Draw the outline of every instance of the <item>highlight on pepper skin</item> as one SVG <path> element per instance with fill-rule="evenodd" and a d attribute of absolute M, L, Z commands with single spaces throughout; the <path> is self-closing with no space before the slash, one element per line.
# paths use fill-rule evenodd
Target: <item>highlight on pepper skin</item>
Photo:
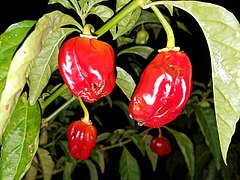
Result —
<path fill-rule="evenodd" d="M 64 82 L 65 82 L 72 94 L 77 97 L 81 97 L 85 102 L 92 103 L 110 94 L 115 86 L 116 82 L 115 69 L 115 56 L 113 48 L 108 44 L 95 38 L 91 38 L 78 36 L 70 39 L 63 43 L 59 53 L 58 60 L 59 70 Z"/>
<path fill-rule="evenodd" d="M 129 109 L 130 117 L 137 121 L 139 125 L 143 125 L 148 127 L 155 128 L 163 126 L 172 121 L 181 113 L 185 106 L 187 102 L 191 92 L 192 88 L 192 68 L 191 63 L 187 55 L 182 51 L 176 51 L 170 50 L 168 51 L 160 51 L 154 59 L 148 65 L 144 70 L 140 78 L 140 81 L 135 90 L 133 94 L 129 105 Z"/>

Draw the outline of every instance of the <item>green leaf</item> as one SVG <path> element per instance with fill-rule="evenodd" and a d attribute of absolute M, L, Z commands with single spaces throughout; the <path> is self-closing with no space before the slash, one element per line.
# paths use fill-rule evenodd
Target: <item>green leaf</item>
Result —
<path fill-rule="evenodd" d="M 33 26 L 35 23 L 35 21 L 26 20 L 18 23 L 13 24 L 7 28 L 7 29 L 4 33 L 0 35 L 0 55 L 1 53 L 0 60 L 0 95 L 1 95 L 4 88 L 5 83 L 8 71 L 11 61 L 12 58 L 15 52 L 19 45 L 24 39 L 29 31 Z M 1 100 L 1 96 L 0 98 Z"/>
<path fill-rule="evenodd" d="M 192 180 L 194 176 L 195 167 L 194 152 L 194 150 L 193 145 L 191 141 L 185 134 L 174 130 L 164 126 L 164 128 L 166 128 L 175 138 L 177 143 L 180 148 L 183 155 L 189 171 L 191 178 Z"/>
<path fill-rule="evenodd" d="M 115 40 L 119 37 L 131 30 L 133 28 L 137 21 L 140 16 L 141 12 L 141 10 L 142 9 L 138 8 L 136 10 L 131 13 L 127 14 L 117 25 L 110 29 L 110 31 L 113 37 L 113 40 Z"/>
<path fill-rule="evenodd" d="M 227 152 L 233 135 L 240 115 L 240 102 L 238 97 L 240 96 L 240 75 L 239 71 L 240 61 L 240 48 L 239 44 L 240 40 L 240 28 L 239 23 L 234 15 L 223 7 L 214 4 L 195 1 L 159 1 L 152 4 L 169 4 L 175 6 L 184 10 L 193 16 L 200 26 L 206 38 L 209 48 L 211 58 L 212 76 L 213 81 L 214 103 L 218 130 L 222 155 L 225 164 L 227 164 Z"/>
<path fill-rule="evenodd" d="M 200 128 L 205 138 L 206 143 L 209 147 L 213 155 L 215 162 L 217 168 L 220 169 L 220 165 L 221 157 L 219 140 L 217 129 L 215 116 L 214 111 L 212 108 L 202 108 L 195 104 L 194 107 L 194 111 Z"/>
<path fill-rule="evenodd" d="M 32 164 L 26 173 L 25 178 L 25 180 L 36 180 L 37 175 L 38 171 L 37 164 L 38 166 L 38 161 L 36 157 L 35 155 L 32 161 Z"/>
<path fill-rule="evenodd" d="M 30 91 L 29 98 L 30 104 L 34 104 L 37 100 L 46 86 L 47 85 L 52 73 L 58 68 L 58 53 L 59 51 L 58 46 L 67 35 L 77 30 L 76 29 L 62 28 L 61 28 L 51 33 L 51 35 L 45 42 L 41 50 L 35 60 L 30 73 L 29 76 L 29 85 Z"/>
<path fill-rule="evenodd" d="M 105 132 L 97 136 L 97 143 L 98 143 L 109 138 L 111 135 L 111 133 L 107 132 Z"/>
<path fill-rule="evenodd" d="M 131 135 L 131 138 L 134 143 L 138 148 L 144 157 L 145 153 L 145 142 L 142 137 L 142 136 L 138 134 L 135 134 Z"/>
<path fill-rule="evenodd" d="M 63 174 L 63 180 L 71 180 L 72 178 L 72 174 L 76 166 L 76 164 L 72 161 L 66 161 L 65 164 Z"/>
<path fill-rule="evenodd" d="M 53 34 L 51 33 L 62 26 L 70 24 L 78 26 L 78 22 L 76 21 L 70 16 L 64 14 L 59 11 L 55 11 L 48 14 L 46 14 L 41 18 L 38 21 L 34 30 L 27 38 L 22 45 L 15 54 L 12 60 L 8 73 L 5 87 L 2 93 L 0 104 L 0 139 L 1 139 L 4 127 L 8 122 L 15 107 L 16 101 L 19 97 L 25 85 L 31 69 L 31 66 L 37 56 L 41 52 L 44 42 Z"/>
<path fill-rule="evenodd" d="M 147 155 L 152 165 L 152 166 L 153 171 L 157 171 L 156 170 L 158 159 L 158 155 L 154 152 L 151 150 L 150 145 L 153 138 L 153 136 L 148 134 L 145 138 L 145 147 Z"/>
<path fill-rule="evenodd" d="M 74 9 L 74 8 L 68 0 L 49 0 L 48 4 L 52 4 L 59 3 L 64 7 L 68 9 Z"/>
<path fill-rule="evenodd" d="M 98 174 L 97 169 L 95 165 L 91 160 L 88 159 L 84 161 L 88 167 L 88 168 L 90 172 L 90 179 L 93 180 L 98 180 Z"/>
<path fill-rule="evenodd" d="M 98 148 L 94 148 L 92 152 L 91 153 L 91 160 L 95 161 L 99 166 L 101 173 L 103 174 L 105 170 L 105 160 L 106 152 L 103 150 Z"/>
<path fill-rule="evenodd" d="M 10 121 L 9 122 L 4 132 L 2 140 L 1 158 L 0 169 L 0 179 L 21 179 L 29 168 L 30 168 L 32 160 L 38 148 L 39 134 L 40 129 L 41 113 L 39 105 L 37 103 L 33 106 L 30 106 L 27 99 L 27 95 L 25 92 L 19 99 Z"/>
<path fill-rule="evenodd" d="M 103 22 L 105 22 L 114 15 L 114 13 L 111 9 L 106 6 L 102 5 L 99 5 L 94 7 L 90 10 L 90 14 L 94 14 L 101 18 Z"/>
<path fill-rule="evenodd" d="M 153 48 L 146 46 L 132 46 L 132 47 L 125 49 L 121 51 L 116 55 L 119 56 L 126 53 L 130 53 L 138 55 L 144 58 L 145 59 L 147 59 L 151 54 L 154 50 Z"/>
<path fill-rule="evenodd" d="M 40 147 L 37 151 L 38 156 L 43 173 L 43 176 L 44 180 L 51 180 L 52 178 L 53 171 L 54 165 L 54 161 L 53 161 L 51 156 L 49 152 L 45 149 L 41 148 Z"/>
<path fill-rule="evenodd" d="M 69 152 L 68 145 L 68 141 L 66 140 L 61 140 L 57 142 L 60 146 L 66 156 L 67 156 L 70 160 L 71 156 Z"/>
<path fill-rule="evenodd" d="M 134 90 L 136 86 L 136 85 L 132 77 L 123 69 L 119 67 L 116 67 L 117 71 L 117 76 L 116 83 L 123 92 L 127 97 L 130 101 L 133 91 L 134 93 Z"/>
<path fill-rule="evenodd" d="M 139 166 L 137 161 L 136 160 L 126 148 L 127 147 L 124 147 L 122 153 L 119 164 L 120 165 L 119 170 L 121 178 L 121 180 L 132 180 L 134 176 L 134 180 L 139 180 L 141 179 L 141 175 Z"/>
<path fill-rule="evenodd" d="M 83 1 L 78 1 L 80 9 L 76 10 L 79 11 L 78 13 L 83 23 L 84 21 L 85 23 L 85 19 L 90 13 L 91 15 L 91 10 L 96 7 L 97 7 L 97 4 L 101 2 L 105 1 L 107 0 L 87 0 Z M 73 3 L 77 0 L 71 0 L 72 4 Z M 75 8 L 77 9 L 76 5 Z"/>

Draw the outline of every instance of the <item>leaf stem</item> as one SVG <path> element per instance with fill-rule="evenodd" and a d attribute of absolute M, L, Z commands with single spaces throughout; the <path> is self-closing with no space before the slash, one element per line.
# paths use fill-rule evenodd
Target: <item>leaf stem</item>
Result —
<path fill-rule="evenodd" d="M 73 102 L 77 99 L 74 95 L 73 97 L 66 102 L 59 108 L 55 111 L 49 116 L 48 117 L 43 119 L 42 122 L 44 124 L 55 118 L 60 112 L 66 108 Z"/>
<path fill-rule="evenodd" d="M 166 48 L 167 48 L 171 49 L 175 47 L 175 39 L 173 31 L 170 25 L 160 11 L 155 5 L 154 5 L 150 7 L 153 11 L 159 20 L 163 27 L 167 35 L 167 43 Z"/>
<path fill-rule="evenodd" d="M 59 88 L 51 95 L 47 98 L 44 102 L 40 103 L 42 111 L 42 113 L 43 115 L 44 111 L 49 104 L 53 101 L 59 96 L 67 89 L 67 86 L 68 85 L 64 84 Z"/>
<path fill-rule="evenodd" d="M 130 3 L 119 12 L 111 19 L 106 23 L 99 29 L 94 33 L 99 37 L 103 35 L 105 33 L 120 21 L 127 15 L 136 9 L 140 7 L 142 7 L 149 1 L 147 0 L 134 0 Z"/>

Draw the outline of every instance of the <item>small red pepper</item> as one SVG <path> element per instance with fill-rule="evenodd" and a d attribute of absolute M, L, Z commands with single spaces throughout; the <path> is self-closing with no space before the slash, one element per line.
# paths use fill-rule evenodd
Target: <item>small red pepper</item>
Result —
<path fill-rule="evenodd" d="M 113 48 L 110 45 L 91 36 L 80 36 L 69 39 L 65 42 L 60 49 L 58 60 L 59 70 L 62 77 L 64 81 L 74 96 L 80 97 L 85 101 L 91 103 L 105 96 L 109 95 L 112 91 L 115 85 L 116 80 L 115 73 L 115 57 Z"/>
<path fill-rule="evenodd" d="M 69 125 L 67 134 L 68 140 L 68 148 L 72 157 L 78 159 L 85 160 L 89 157 L 90 157 L 92 149 L 94 148 L 96 144 L 97 132 L 96 128 L 91 124 L 88 124 L 80 120 L 72 122 L 70 125 Z"/>
<path fill-rule="evenodd" d="M 156 153 L 160 156 L 164 156 L 168 154 L 172 151 L 170 142 L 169 141 L 167 138 L 160 136 L 156 136 L 158 137 L 153 138 L 150 145 L 151 150 Z"/>
<path fill-rule="evenodd" d="M 143 125 L 149 127 L 156 128 L 164 125 L 172 121 L 181 113 L 187 102 L 191 92 L 192 86 L 192 68 L 191 63 L 187 55 L 182 51 L 168 50 L 166 51 L 160 51 L 151 63 L 146 67 L 141 76 L 140 81 L 132 97 L 130 102 L 129 107 L 130 116 L 136 120 L 139 125 Z"/>

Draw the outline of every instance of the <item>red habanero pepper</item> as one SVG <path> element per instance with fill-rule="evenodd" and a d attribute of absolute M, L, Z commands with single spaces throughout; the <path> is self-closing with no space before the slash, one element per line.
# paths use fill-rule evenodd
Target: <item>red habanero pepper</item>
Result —
<path fill-rule="evenodd" d="M 192 68 L 191 63 L 187 55 L 182 51 L 173 50 L 161 51 L 161 49 L 156 56 L 144 70 L 141 76 L 140 81 L 132 97 L 130 102 L 129 107 L 130 116 L 136 120 L 139 125 L 143 125 L 149 127 L 155 128 L 163 126 L 168 123 L 172 121 L 181 113 L 187 102 L 191 92 L 192 88 Z"/>
<path fill-rule="evenodd" d="M 105 42 L 98 40 L 92 36 L 83 36 L 74 37 L 70 39 L 65 42 L 60 49 L 58 60 L 59 70 L 62 77 L 64 81 L 74 96 L 80 97 L 85 101 L 91 103 L 98 100 L 102 97 L 109 95 L 112 91 L 115 85 L 116 80 L 115 73 L 115 57 L 113 48 Z"/>
<path fill-rule="evenodd" d="M 72 157 L 78 159 L 85 160 L 89 157 L 90 157 L 92 149 L 94 148 L 96 144 L 97 132 L 96 128 L 91 124 L 88 124 L 80 120 L 72 122 L 70 125 L 69 125 L 67 134 L 68 140 L 68 148 Z"/>

